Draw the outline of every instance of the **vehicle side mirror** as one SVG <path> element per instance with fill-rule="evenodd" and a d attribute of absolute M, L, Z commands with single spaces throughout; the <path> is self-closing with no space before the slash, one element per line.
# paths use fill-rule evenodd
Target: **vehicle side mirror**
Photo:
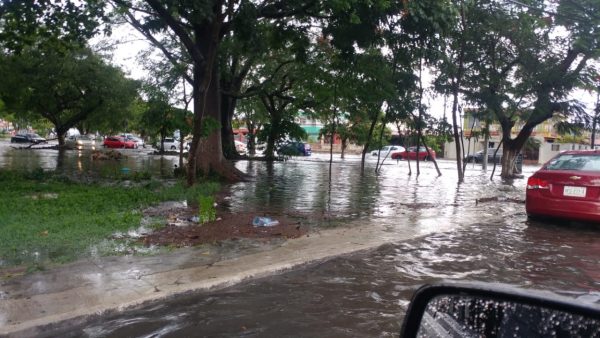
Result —
<path fill-rule="evenodd" d="M 547 292 L 538 292 L 497 284 L 469 283 L 471 284 L 447 284 L 422 287 L 415 293 L 407 311 L 402 328 L 401 337 L 409 338 L 414 337 L 600 337 L 600 306 L 595 304 L 582 304 L 570 299 Z"/>

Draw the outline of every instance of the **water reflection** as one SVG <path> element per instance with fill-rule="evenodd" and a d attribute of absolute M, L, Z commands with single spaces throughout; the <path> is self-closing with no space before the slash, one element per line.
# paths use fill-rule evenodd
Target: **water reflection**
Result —
<path fill-rule="evenodd" d="M 524 179 L 512 182 L 490 181 L 487 173 L 480 170 L 468 170 L 466 183 L 460 185 L 456 182 L 453 163 L 449 161 L 440 161 L 440 166 L 445 176 L 438 177 L 432 163 L 424 163 L 421 176 L 409 175 L 406 162 L 391 161 L 382 166 L 380 175 L 374 174 L 375 161 L 367 162 L 365 176 L 360 176 L 360 163 L 357 158 L 349 157 L 344 160 L 337 159 L 332 165 L 332 174 L 329 180 L 329 165 L 325 156 L 296 159 L 284 163 L 238 162 L 236 167 L 254 177 L 253 182 L 242 182 L 231 187 L 231 208 L 233 212 L 248 211 L 297 212 L 312 215 L 326 215 L 336 218 L 363 219 L 368 222 L 401 226 L 425 224 L 429 227 L 433 224 L 468 224 L 477 221 L 479 217 L 494 217 L 523 211 L 522 203 L 487 203 L 477 204 L 476 200 L 488 198 L 510 199 L 514 201 L 524 200 Z M 532 173 L 534 168 L 528 168 Z"/>

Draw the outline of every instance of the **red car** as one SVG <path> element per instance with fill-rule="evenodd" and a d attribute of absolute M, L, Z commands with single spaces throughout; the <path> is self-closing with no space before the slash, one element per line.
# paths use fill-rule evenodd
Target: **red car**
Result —
<path fill-rule="evenodd" d="M 112 136 L 104 139 L 103 143 L 103 147 L 108 148 L 130 148 L 132 149 L 136 147 L 136 143 L 134 141 L 125 139 L 125 138 L 118 136 Z"/>
<path fill-rule="evenodd" d="M 586 151 L 569 151 L 561 153 L 548 162 L 528 179 L 526 194 L 526 211 L 529 217 L 543 216 L 573 220 L 600 222 L 600 151 L 596 150 Z"/>
<path fill-rule="evenodd" d="M 418 152 L 416 151 L 417 147 L 411 147 L 407 150 L 403 152 L 392 153 L 392 159 L 406 160 L 407 158 L 411 160 L 416 160 L 417 155 L 420 161 L 428 160 L 436 158 L 436 154 L 434 150 L 430 148 L 421 146 Z M 426 151 L 429 150 L 429 154 L 428 151 Z"/>

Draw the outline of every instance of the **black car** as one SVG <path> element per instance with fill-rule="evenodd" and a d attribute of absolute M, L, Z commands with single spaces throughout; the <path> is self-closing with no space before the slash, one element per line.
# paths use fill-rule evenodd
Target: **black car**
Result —
<path fill-rule="evenodd" d="M 22 134 L 18 134 L 12 137 L 11 138 L 11 143 L 34 143 L 32 144 L 46 143 L 47 141 L 46 139 L 42 137 L 35 133 L 26 133 Z"/>
<path fill-rule="evenodd" d="M 279 155 L 290 156 L 311 156 L 311 148 L 308 143 L 300 142 L 289 142 L 280 146 L 277 150 Z"/>
<path fill-rule="evenodd" d="M 483 162 L 483 155 L 484 151 L 482 150 L 473 154 L 469 154 L 469 155 L 465 157 L 464 161 L 468 163 L 470 162 L 481 163 Z M 495 149 L 488 149 L 488 163 L 493 163 L 494 161 L 494 157 Z M 496 163 L 501 163 L 503 150 L 499 149 L 496 155 L 495 160 Z"/>

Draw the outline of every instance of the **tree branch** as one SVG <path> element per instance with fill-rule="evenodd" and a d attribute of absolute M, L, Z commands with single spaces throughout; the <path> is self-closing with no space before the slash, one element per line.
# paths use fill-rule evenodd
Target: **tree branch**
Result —
<path fill-rule="evenodd" d="M 173 31 L 177 35 L 196 63 L 201 64 L 205 63 L 205 59 L 202 53 L 196 45 L 192 39 L 192 38 L 180 23 L 174 18 L 172 14 L 167 11 L 161 4 L 158 0 L 145 0 L 157 13 L 161 19 L 165 21 L 165 22 Z"/>

